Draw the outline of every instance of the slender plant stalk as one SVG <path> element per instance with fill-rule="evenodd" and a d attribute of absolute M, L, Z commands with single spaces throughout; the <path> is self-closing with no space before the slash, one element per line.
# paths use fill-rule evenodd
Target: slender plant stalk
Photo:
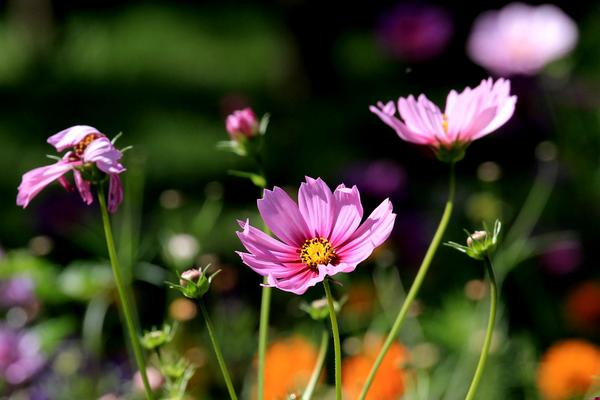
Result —
<path fill-rule="evenodd" d="M 264 276 L 262 290 L 259 329 L 258 358 L 257 373 L 257 400 L 264 400 L 264 382 L 265 360 L 266 351 L 268 339 L 268 333 L 272 287 L 266 286 L 268 283 L 268 278 Z M 266 186 L 267 182 L 261 156 L 257 155 L 255 160 L 264 184 Z M 265 223 L 263 231 L 268 234 L 271 232 Z M 261 190 L 266 188 L 258 186 Z"/>
<path fill-rule="evenodd" d="M 104 193 L 104 189 L 102 183 L 98 187 L 98 196 L 107 246 L 113 274 L 119 297 L 130 340 L 137 365 L 140 372 L 146 394 L 147 399 L 153 400 L 154 396 L 147 377 L 145 362 L 133 319 L 132 307 L 124 285 L 121 269 L 117 255 Z"/>
<path fill-rule="evenodd" d="M 208 313 L 204 304 L 202 301 L 199 301 L 199 306 L 203 315 L 206 325 L 213 347 L 219 365 L 228 390 L 231 400 L 237 400 L 237 396 L 234 389 L 229 372 L 225 363 L 223 357 L 220 346 L 214 333 L 214 329 Z"/>
<path fill-rule="evenodd" d="M 432 260 L 439 246 L 447 226 L 452 213 L 455 191 L 455 183 L 454 162 L 450 166 L 449 189 L 448 197 L 443 214 L 437 229 L 421 264 L 420 268 L 389 333 L 375 361 L 363 386 L 359 399 L 365 400 L 378 369 L 391 345 L 396 338 L 412 304 L 418 293 L 426 275 Z"/>
<path fill-rule="evenodd" d="M 312 397 L 322 370 L 325 358 L 329 344 L 329 333 L 327 329 L 324 329 L 322 334 L 320 346 L 316 364 L 308 384 L 302 396 L 301 400 L 310 400 Z"/>
<path fill-rule="evenodd" d="M 486 334 L 477 367 L 468 391 L 465 400 L 474 400 L 478 385 L 482 376 L 492 340 L 497 306 L 497 287 L 496 280 L 491 261 L 489 257 L 485 257 L 484 262 L 488 274 L 490 287 L 490 311 Z"/>
<path fill-rule="evenodd" d="M 335 364 L 335 380 L 336 400 L 342 400 L 342 386 L 341 353 L 341 349 L 339 331 L 333 299 L 328 279 L 324 279 L 323 282 L 326 294 L 331 322 L 332 331 L 334 342 Z"/>
<path fill-rule="evenodd" d="M 264 286 L 262 288 L 262 293 L 260 315 L 258 352 L 258 374 L 257 381 L 258 399 L 263 400 L 264 398 L 264 382 L 265 360 L 266 347 L 267 347 L 268 332 L 270 309 L 272 287 Z M 264 285 L 268 284 L 268 279 L 264 276 L 263 283 Z"/>

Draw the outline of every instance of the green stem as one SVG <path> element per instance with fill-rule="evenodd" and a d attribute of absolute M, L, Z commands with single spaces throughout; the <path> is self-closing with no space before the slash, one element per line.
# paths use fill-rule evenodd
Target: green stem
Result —
<path fill-rule="evenodd" d="M 311 399 L 318 382 L 323 366 L 329 343 L 329 332 L 324 328 L 322 335 L 321 342 L 316 364 L 308 384 L 302 396 L 301 400 L 309 400 Z"/>
<path fill-rule="evenodd" d="M 497 287 L 496 280 L 491 261 L 488 257 L 485 257 L 484 262 L 489 277 L 490 285 L 490 311 L 486 334 L 479 360 L 474 376 L 466 396 L 464 400 L 471 400 L 475 398 L 477 388 L 483 373 L 492 340 L 497 306 Z"/>
<path fill-rule="evenodd" d="M 214 329 L 208 313 L 204 304 L 202 301 L 199 301 L 199 306 L 203 315 L 206 325 L 213 347 L 219 365 L 228 390 L 231 400 L 237 400 L 237 396 L 234 389 L 228 370 L 224 361 L 222 353 L 216 337 L 214 333 Z"/>
<path fill-rule="evenodd" d="M 153 400 L 153 393 L 147 377 L 145 363 L 141 347 L 138 338 L 132 315 L 132 307 L 126 292 L 120 266 L 115 247 L 109 216 L 106 204 L 103 185 L 101 183 L 98 187 L 98 197 L 109 256 L 114 277 L 119 297 L 131 344 L 137 365 L 140 372 L 146 394 L 147 399 Z"/>
<path fill-rule="evenodd" d="M 455 184 L 454 163 L 451 163 L 450 167 L 449 190 L 448 197 L 443 214 L 437 229 L 422 262 L 418 272 L 392 327 L 375 361 L 363 386 L 359 399 L 365 400 L 370 387 L 379 368 L 385 356 L 391 345 L 396 338 L 404 320 L 406 317 L 410 308 L 418 293 L 426 275 L 432 260 L 439 246 L 447 226 L 452 213 L 455 191 Z"/>
<path fill-rule="evenodd" d="M 265 356 L 267 344 L 270 308 L 272 287 L 264 286 L 262 288 L 262 294 L 260 316 L 259 332 L 258 355 L 258 380 L 257 385 L 258 395 L 258 399 L 263 400 L 264 396 L 264 380 L 265 360 Z M 268 284 L 268 279 L 264 276 L 263 283 L 264 285 Z"/>
<path fill-rule="evenodd" d="M 335 380 L 336 400 L 342 400 L 342 382 L 341 359 L 341 349 L 339 331 L 333 299 L 328 279 L 324 279 L 323 282 L 327 299 L 330 317 L 331 321 L 332 333 L 334 341 L 335 365 Z"/>

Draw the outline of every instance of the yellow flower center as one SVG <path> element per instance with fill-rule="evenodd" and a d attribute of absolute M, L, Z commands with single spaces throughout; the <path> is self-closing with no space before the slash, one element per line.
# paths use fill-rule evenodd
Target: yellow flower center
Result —
<path fill-rule="evenodd" d="M 442 114 L 442 126 L 445 133 L 448 134 L 448 121 L 447 116 L 446 114 Z"/>
<path fill-rule="evenodd" d="M 100 135 L 93 133 L 86 136 L 78 143 L 73 148 L 75 153 L 78 157 L 82 157 L 83 154 L 87 147 L 95 140 L 101 137 Z"/>
<path fill-rule="evenodd" d="M 327 239 L 323 238 L 313 238 L 305 241 L 300 250 L 300 257 L 303 263 L 312 269 L 316 269 L 318 265 L 326 265 L 335 261 L 337 258 L 335 251 Z"/>

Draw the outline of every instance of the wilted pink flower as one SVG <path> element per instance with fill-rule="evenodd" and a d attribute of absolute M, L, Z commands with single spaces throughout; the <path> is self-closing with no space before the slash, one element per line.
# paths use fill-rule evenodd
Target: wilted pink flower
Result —
<path fill-rule="evenodd" d="M 574 21 L 556 6 L 547 4 L 538 6 L 532 6 L 520 3 L 512 3 L 497 11 L 489 11 L 484 13 L 476 19 L 467 46 L 467 50 L 470 57 L 474 62 L 495 73 L 502 75 L 520 74 L 529 75 L 535 74 L 547 64 L 565 55 L 573 49 L 576 43 L 578 35 L 577 27 Z"/>
<path fill-rule="evenodd" d="M 226 118 L 226 128 L 232 140 L 237 140 L 240 136 L 251 137 L 257 135 L 259 126 L 256 116 L 251 108 L 248 107 L 241 110 L 236 110 Z"/>
<path fill-rule="evenodd" d="M 460 93 L 452 90 L 447 97 L 444 113 L 423 94 L 419 95 L 417 99 L 411 95 L 407 98 L 399 97 L 397 109 L 393 101 L 385 103 L 378 102 L 376 107 L 370 105 L 370 110 L 378 116 L 385 123 L 394 129 L 400 138 L 409 142 L 431 146 L 437 151 L 439 157 L 446 160 L 448 154 L 451 161 L 459 160 L 464 154 L 464 150 L 469 143 L 496 130 L 505 123 L 513 114 L 517 96 L 510 96 L 510 81 L 501 78 L 495 82 L 490 77 L 474 89 L 468 87 Z M 397 110 L 401 120 L 395 116 Z"/>
<path fill-rule="evenodd" d="M 447 11 L 439 6 L 410 4 L 402 4 L 383 14 L 377 29 L 378 42 L 391 55 L 409 61 L 420 61 L 436 56 L 442 51 L 448 42 L 453 30 L 453 22 Z"/>
<path fill-rule="evenodd" d="M 309 288 L 324 280 L 326 276 L 332 276 L 341 272 L 350 272 L 371 254 L 374 249 L 385 241 L 392 230 L 395 218 L 390 200 L 386 199 L 375 209 L 363 224 L 359 226 L 363 213 L 359 192 L 356 186 L 348 188 L 341 183 L 333 193 L 323 180 L 306 177 L 306 182 L 301 184 L 298 196 L 298 204 L 291 199 L 284 190 L 278 187 L 265 191 L 262 199 L 258 200 L 258 208 L 264 221 L 279 240 L 271 237 L 250 225 L 248 221 L 238 221 L 243 230 L 236 233 L 249 253 L 238 252 L 244 263 L 260 275 L 268 277 L 268 284 L 279 289 L 301 295 Z"/>
<path fill-rule="evenodd" d="M 89 126 L 77 125 L 60 132 L 48 138 L 48 143 L 52 145 L 60 152 L 70 148 L 59 161 L 54 164 L 34 169 L 23 175 L 21 184 L 18 189 L 17 204 L 25 208 L 38 193 L 53 181 L 58 180 L 60 184 L 68 190 L 72 190 L 72 186 L 63 175 L 69 171 L 73 171 L 75 184 L 84 202 L 89 205 L 93 202 L 90 179 L 96 179 L 107 173 L 109 180 L 108 209 L 114 213 L 123 199 L 123 191 L 119 174 L 126 170 L 119 161 L 122 156 L 122 152 L 115 148 L 109 139 L 95 128 Z"/>

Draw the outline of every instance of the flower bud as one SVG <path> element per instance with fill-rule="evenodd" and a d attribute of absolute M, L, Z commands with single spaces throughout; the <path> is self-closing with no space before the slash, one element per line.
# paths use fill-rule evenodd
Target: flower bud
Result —
<path fill-rule="evenodd" d="M 241 110 L 236 110 L 226 118 L 226 128 L 232 140 L 239 140 L 241 136 L 249 138 L 257 135 L 259 131 L 259 124 L 255 114 L 252 109 L 248 107 Z"/>
<path fill-rule="evenodd" d="M 487 235 L 487 231 L 476 231 L 468 237 L 466 243 L 467 241 L 467 246 L 472 248 L 474 244 L 474 241 L 479 242 L 480 242 L 484 241 Z"/>
<path fill-rule="evenodd" d="M 196 269 L 192 268 L 185 271 L 181 274 L 180 285 L 182 286 L 186 286 L 188 282 L 190 282 L 197 283 L 200 279 L 202 276 L 202 274 L 199 269 Z"/>
<path fill-rule="evenodd" d="M 198 299 L 208 292 L 212 280 L 220 271 L 219 269 L 211 275 L 207 275 L 206 272 L 209 266 L 203 268 L 192 268 L 185 271 L 179 276 L 179 284 L 176 284 L 168 282 L 166 283 L 172 288 L 177 289 L 185 296 L 192 299 Z"/>
<path fill-rule="evenodd" d="M 146 331 L 140 339 L 141 345 L 147 350 L 153 350 L 162 346 L 168 343 L 173 339 L 176 329 L 176 325 L 172 326 L 165 324 L 162 329 L 154 329 L 150 331 Z"/>
<path fill-rule="evenodd" d="M 501 228 L 501 224 L 499 220 L 496 220 L 492 232 L 487 229 L 480 231 L 476 231 L 472 233 L 467 232 L 468 236 L 466 240 L 467 246 L 466 246 L 453 242 L 444 243 L 446 245 L 466 254 L 470 257 L 479 260 L 483 260 L 491 255 L 495 249 L 497 244 L 498 238 Z"/>

